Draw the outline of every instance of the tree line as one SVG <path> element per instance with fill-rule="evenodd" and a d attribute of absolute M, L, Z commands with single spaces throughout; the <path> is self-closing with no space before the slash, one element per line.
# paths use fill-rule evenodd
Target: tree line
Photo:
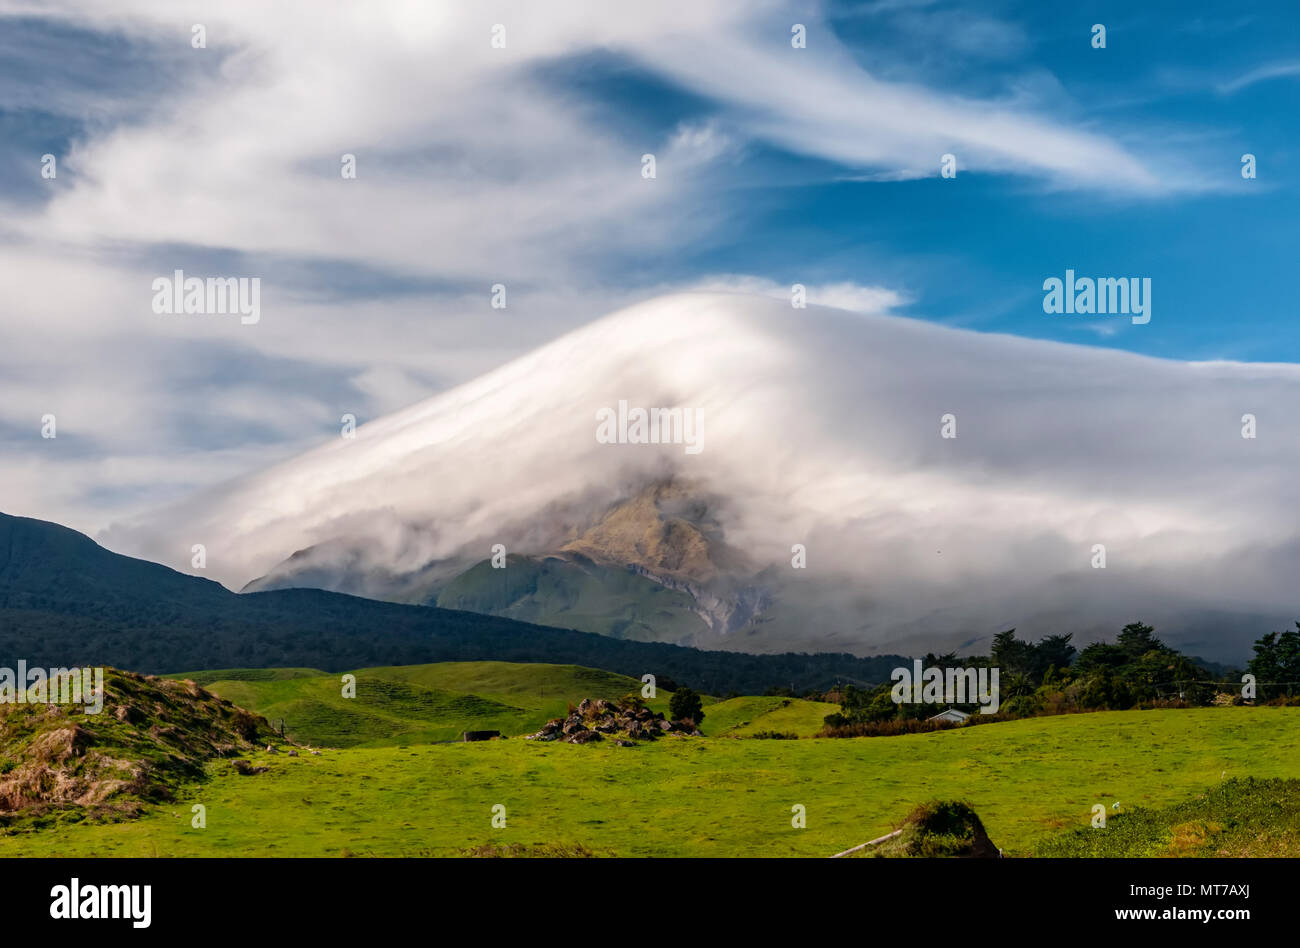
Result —
<path fill-rule="evenodd" d="M 1254 695 L 1244 686 L 1242 670 L 1213 667 L 1160 641 L 1153 626 L 1137 621 L 1124 626 L 1113 641 L 1099 641 L 1077 650 L 1070 634 L 1048 635 L 1036 642 L 1018 639 L 1014 628 L 995 635 L 988 655 L 926 654 L 924 668 L 999 668 L 1000 706 L 997 715 L 976 715 L 980 707 L 974 703 L 946 705 L 896 702 L 889 682 L 868 689 L 849 685 L 820 696 L 840 704 L 840 710 L 826 717 L 828 732 L 842 735 L 900 733 L 930 728 L 915 726 L 950 706 L 972 714 L 971 723 L 1008 718 L 1077 711 L 1123 710 L 1138 707 L 1189 707 L 1254 702 L 1300 702 L 1300 621 L 1293 632 L 1270 633 L 1257 641 L 1246 671 L 1256 679 Z"/>

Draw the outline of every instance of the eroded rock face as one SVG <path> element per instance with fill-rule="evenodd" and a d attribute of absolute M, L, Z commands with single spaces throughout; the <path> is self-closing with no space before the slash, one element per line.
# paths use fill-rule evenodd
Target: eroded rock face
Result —
<path fill-rule="evenodd" d="M 29 753 L 35 757 L 51 763 L 66 763 L 70 758 L 83 756 L 86 749 L 93 741 L 93 735 L 83 727 L 75 724 L 70 726 L 48 731 L 34 738 L 29 745 Z"/>
<path fill-rule="evenodd" d="M 103 707 L 99 714 L 88 713 L 83 705 L 0 703 L 0 746 L 6 748 L 0 771 L 0 818 L 35 815 L 54 809 L 85 807 L 98 819 L 137 815 L 146 803 L 170 799 L 180 784 L 202 778 L 204 761 L 251 751 L 278 740 L 265 720 L 209 693 L 193 683 L 105 669 Z"/>

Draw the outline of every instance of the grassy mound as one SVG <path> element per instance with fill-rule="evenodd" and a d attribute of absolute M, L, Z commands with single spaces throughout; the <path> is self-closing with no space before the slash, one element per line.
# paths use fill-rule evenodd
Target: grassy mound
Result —
<path fill-rule="evenodd" d="M 1300 857 L 1300 779 L 1279 779 L 1233 778 L 1175 805 L 1162 808 L 1137 807 L 1108 816 L 1105 828 L 1082 828 L 1045 840 L 1035 852 L 1041 856 L 1085 857 Z"/>
<path fill-rule="evenodd" d="M 969 804 L 959 801 L 930 801 L 915 808 L 906 818 L 899 834 L 877 845 L 868 847 L 854 855 L 871 858 L 999 858 L 999 849 L 990 840 L 979 817 Z"/>
<path fill-rule="evenodd" d="M 0 704 L 0 826 L 124 818 L 139 815 L 145 804 L 173 800 L 179 787 L 204 775 L 204 761 L 217 757 L 231 756 L 277 740 L 266 721 L 188 682 L 146 677 L 113 669 L 105 669 L 103 709 L 97 714 L 86 713 L 84 705 L 36 704 Z"/>

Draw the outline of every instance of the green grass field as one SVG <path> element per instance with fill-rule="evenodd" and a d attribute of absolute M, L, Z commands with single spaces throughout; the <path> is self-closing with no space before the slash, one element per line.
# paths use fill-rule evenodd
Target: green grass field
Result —
<path fill-rule="evenodd" d="M 1300 779 L 1230 778 L 1167 808 L 1136 806 L 1110 815 L 1104 827 L 1079 828 L 1048 838 L 1037 849 L 1036 855 L 1063 857 L 1159 857 L 1163 856 L 1300 857 Z"/>
<path fill-rule="evenodd" d="M 892 830 L 917 803 L 935 798 L 967 800 L 975 809 L 994 843 L 1011 854 L 1031 854 L 1052 837 L 1088 824 L 1093 804 L 1120 801 L 1124 809 L 1172 807 L 1216 787 L 1226 777 L 1300 777 L 1300 708 L 1238 708 L 1114 712 L 1046 717 L 902 737 L 781 741 L 675 737 L 640 746 L 541 744 L 519 740 L 428 746 L 357 747 L 290 759 L 281 753 L 252 755 L 269 773 L 236 776 L 227 760 L 209 764 L 210 779 L 133 822 L 63 826 L 54 834 L 26 831 L 0 837 L 0 855 L 207 856 L 306 855 L 453 855 L 481 845 L 582 846 L 601 856 L 827 856 Z M 484 667 L 480 698 L 520 704 L 522 695 L 488 689 L 493 669 Z M 191 829 L 191 804 L 206 806 L 207 828 Z M 807 829 L 791 828 L 791 807 L 806 807 Z M 492 807 L 506 807 L 507 827 L 492 828 Z M 757 721 L 750 704 L 736 720 Z M 736 709 L 718 709 L 720 727 Z M 429 672 L 428 687 L 447 683 Z"/>
<path fill-rule="evenodd" d="M 380 747 L 400 743 L 421 744 L 458 739 L 464 730 L 498 730 L 509 737 L 534 732 L 549 719 L 566 714 L 568 706 L 586 697 L 616 699 L 631 692 L 640 693 L 642 682 L 622 675 L 578 666 L 495 662 L 465 662 L 362 669 L 352 672 L 356 677 L 356 697 L 343 698 L 342 676 L 311 669 L 242 669 L 190 673 L 170 677 L 189 678 L 218 695 L 262 715 L 277 725 L 283 718 L 288 736 L 298 741 L 324 747 Z M 661 692 L 648 704 L 653 710 L 667 711 L 670 694 Z"/>

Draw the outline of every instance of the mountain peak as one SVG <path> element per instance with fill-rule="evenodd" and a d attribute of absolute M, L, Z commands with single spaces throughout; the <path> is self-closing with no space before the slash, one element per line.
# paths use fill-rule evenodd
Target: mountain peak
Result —
<path fill-rule="evenodd" d="M 511 555 L 567 552 L 685 582 L 749 587 L 748 564 L 813 611 L 805 616 L 774 606 L 738 647 L 871 649 L 975 642 L 1010 624 L 1031 635 L 1070 631 L 1085 642 L 1129 621 L 1134 609 L 1174 625 L 1169 639 L 1212 657 L 1236 652 L 1223 638 L 1246 641 L 1289 615 L 1300 550 L 1292 514 L 1300 504 L 1300 417 L 1274 411 L 1255 441 L 1240 436 L 1242 414 L 1300 400 L 1300 372 L 1294 366 L 1175 362 L 1115 351 L 959 330 L 899 317 L 791 305 L 772 298 L 713 293 L 662 297 L 612 314 L 475 379 L 296 458 L 108 531 L 111 546 L 180 564 L 193 542 L 207 545 L 209 574 L 238 587 L 306 549 L 294 564 L 340 589 L 405 598 L 442 586 L 501 546 Z M 691 454 L 679 440 L 634 438 L 621 422 L 635 411 L 693 412 L 703 450 Z M 658 484 L 689 485 L 693 496 L 715 498 L 704 519 L 672 508 L 673 492 Z M 621 420 L 617 439 L 599 427 L 612 412 Z M 1109 554 L 1106 571 L 1090 566 L 1097 544 Z M 1242 620 L 1224 634 L 1222 603 Z"/>
<path fill-rule="evenodd" d="M 720 524 L 713 518 L 708 498 L 687 482 L 670 479 L 653 483 L 631 497 L 611 507 L 595 525 L 561 547 L 561 551 L 579 553 L 606 565 L 637 566 L 647 571 L 695 583 L 709 583 L 718 577 L 720 569 L 733 569 L 744 565 L 743 555 L 725 545 Z"/>

